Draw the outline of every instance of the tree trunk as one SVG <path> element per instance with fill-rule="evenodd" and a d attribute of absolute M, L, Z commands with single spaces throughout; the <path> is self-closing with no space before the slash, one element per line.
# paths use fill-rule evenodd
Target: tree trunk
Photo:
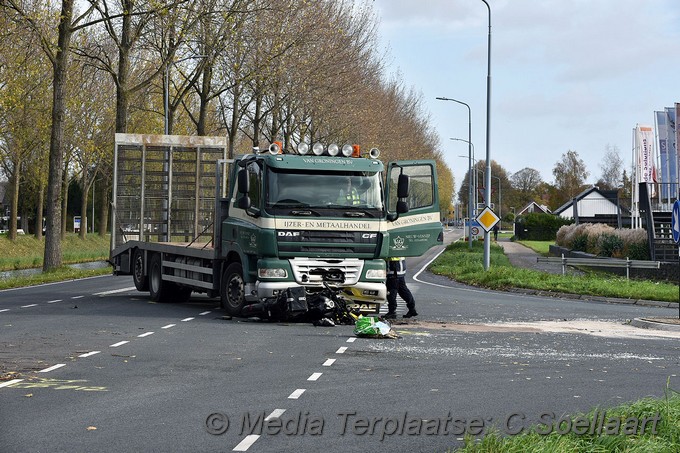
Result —
<path fill-rule="evenodd" d="M 100 195 L 100 200 L 99 207 L 100 205 L 99 220 L 99 228 L 98 232 L 99 236 L 105 236 L 108 230 L 108 223 L 110 202 L 109 198 L 110 190 L 109 184 L 106 179 L 102 179 L 103 184 L 102 190 L 99 191 Z"/>
<path fill-rule="evenodd" d="M 67 230 L 67 225 L 68 191 L 69 181 L 67 169 L 63 169 L 62 188 L 62 205 L 61 228 L 61 236 L 62 240 L 65 239 L 66 234 Z"/>
<path fill-rule="evenodd" d="M 21 161 L 15 165 L 14 173 L 11 178 L 12 196 L 10 216 L 9 233 L 9 239 L 12 241 L 16 241 L 17 235 L 18 211 L 19 189 Z"/>
<path fill-rule="evenodd" d="M 38 196 L 36 213 L 35 228 L 35 236 L 37 240 L 42 240 L 43 236 L 43 212 L 44 198 L 45 188 L 42 180 L 38 189 Z"/>
<path fill-rule="evenodd" d="M 62 0 L 62 7 L 58 31 L 58 44 L 55 58 L 53 62 L 53 91 L 52 124 L 50 144 L 49 167 L 49 172 L 47 192 L 47 229 L 44 254 L 43 271 L 49 271 L 62 266 L 61 229 L 61 190 L 63 166 L 63 144 L 65 105 L 65 90 L 70 42 L 72 32 L 71 25 L 73 10 L 73 0 Z"/>
<path fill-rule="evenodd" d="M 86 235 L 89 225 L 88 212 L 89 186 L 87 175 L 87 171 L 83 169 L 83 175 L 81 181 L 82 194 L 81 201 L 80 211 L 81 215 L 81 226 L 79 236 L 81 239 L 85 239 Z"/>

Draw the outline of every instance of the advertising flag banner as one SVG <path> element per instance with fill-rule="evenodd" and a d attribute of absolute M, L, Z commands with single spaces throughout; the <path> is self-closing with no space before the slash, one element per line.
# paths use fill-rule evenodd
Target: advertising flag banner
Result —
<path fill-rule="evenodd" d="M 654 161 L 653 128 L 649 126 L 637 126 L 635 132 L 635 147 L 637 160 L 636 173 L 638 182 L 656 182 L 656 178 Z"/>

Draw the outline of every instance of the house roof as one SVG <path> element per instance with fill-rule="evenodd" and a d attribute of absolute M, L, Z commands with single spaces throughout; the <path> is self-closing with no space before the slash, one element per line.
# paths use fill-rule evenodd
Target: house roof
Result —
<path fill-rule="evenodd" d="M 527 212 L 531 212 L 550 213 L 550 211 L 548 207 L 544 205 L 540 205 L 534 201 L 531 201 L 526 205 L 519 211 L 517 213 L 518 216 L 523 214 Z"/>
<path fill-rule="evenodd" d="M 572 199 L 567 202 L 553 211 L 553 214 L 558 215 L 565 211 L 573 206 L 574 199 L 578 202 L 594 193 L 598 194 L 613 204 L 617 206 L 618 194 L 618 190 L 602 190 L 594 185 L 586 189 Z"/>

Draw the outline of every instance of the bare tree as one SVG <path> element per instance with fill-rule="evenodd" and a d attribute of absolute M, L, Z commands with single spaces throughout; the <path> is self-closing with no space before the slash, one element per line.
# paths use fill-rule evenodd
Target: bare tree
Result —
<path fill-rule="evenodd" d="M 600 166 L 602 173 L 601 177 L 597 184 L 600 188 L 610 190 L 616 189 L 621 186 L 624 166 L 618 147 L 607 144 L 605 148 L 605 154 L 602 162 Z"/>

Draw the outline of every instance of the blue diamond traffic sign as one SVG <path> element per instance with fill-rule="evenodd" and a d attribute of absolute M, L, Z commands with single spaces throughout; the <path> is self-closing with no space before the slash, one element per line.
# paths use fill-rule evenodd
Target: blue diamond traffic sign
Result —
<path fill-rule="evenodd" d="M 680 201 L 676 200 L 674 203 L 672 213 L 672 220 L 671 227 L 673 239 L 676 244 L 680 243 Z"/>

